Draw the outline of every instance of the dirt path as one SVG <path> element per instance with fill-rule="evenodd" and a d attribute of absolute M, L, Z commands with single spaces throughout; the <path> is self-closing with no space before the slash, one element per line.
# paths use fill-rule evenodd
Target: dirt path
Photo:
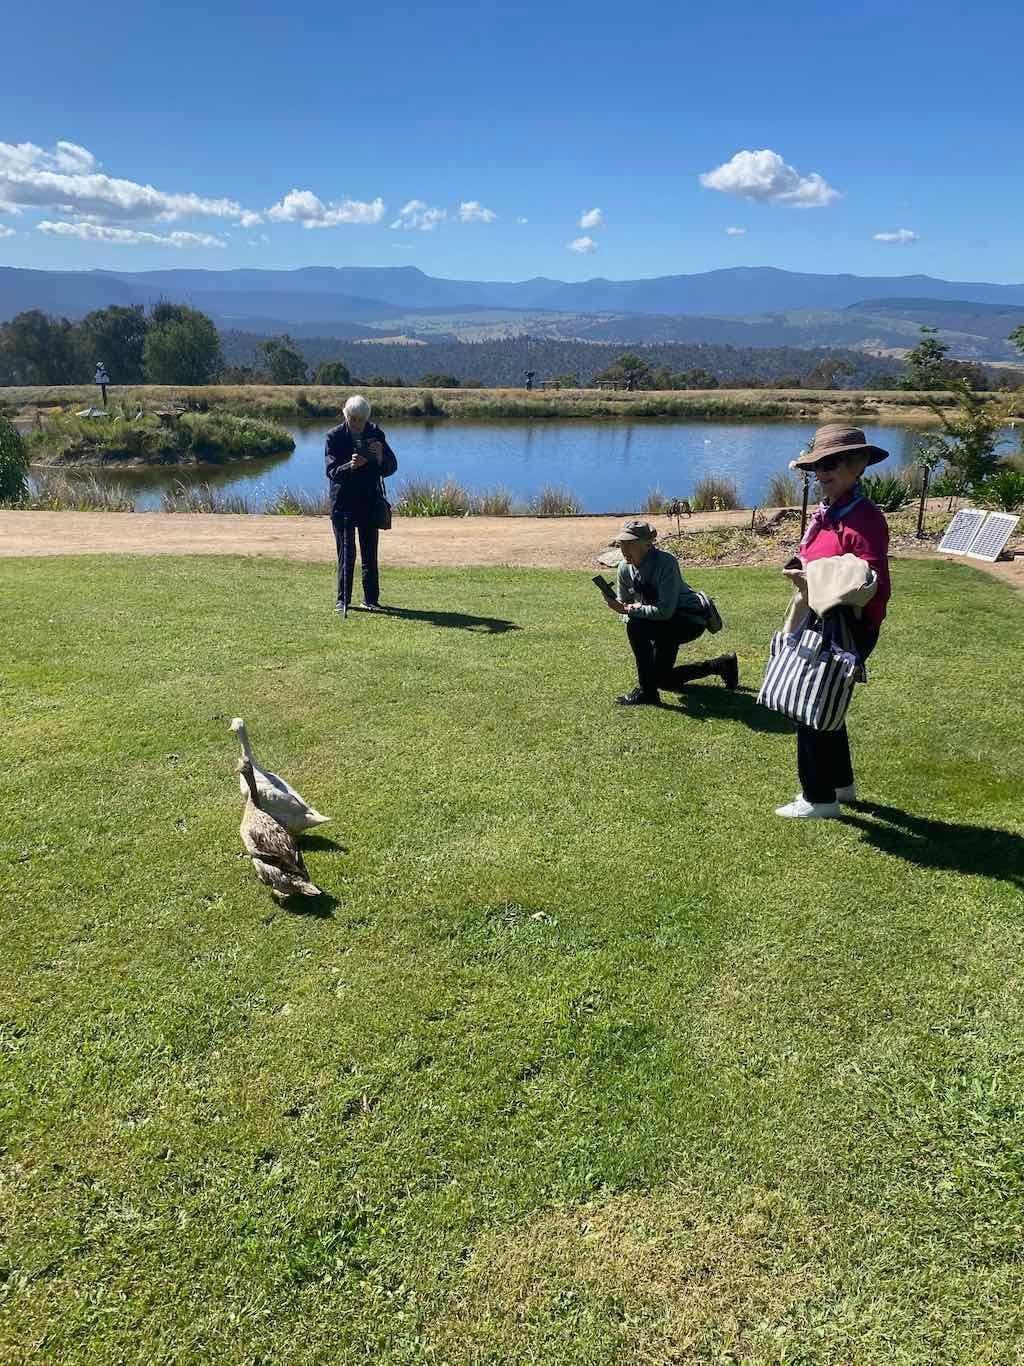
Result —
<path fill-rule="evenodd" d="M 330 562 L 335 556 L 333 537 L 327 518 L 209 514 L 45 512 L 0 511 L 0 556 L 29 556 L 74 554 L 242 554 Z M 566 518 L 395 518 L 393 529 L 382 537 L 382 561 L 386 567 L 498 566 L 590 569 L 623 522 L 619 517 L 593 516 Z M 696 514 L 684 521 L 687 530 L 748 524 L 750 512 Z M 996 564 L 969 562 L 1024 591 L 1024 557 Z M 652 518 L 664 532 L 670 529 L 669 518 Z"/>
<path fill-rule="evenodd" d="M 336 555 L 328 518 L 205 514 L 44 512 L 0 511 L 0 556 L 108 553 L 170 554 L 246 554 L 330 562 Z M 564 518 L 395 518 L 392 530 L 382 535 L 381 562 L 396 567 L 435 566 L 498 566 L 569 568 L 589 568 L 623 523 L 620 517 L 596 516 Z M 687 529 L 716 526 L 742 526 L 749 523 L 750 512 L 697 514 L 685 520 Z M 654 518 L 655 524 L 668 531 L 670 520 Z"/>

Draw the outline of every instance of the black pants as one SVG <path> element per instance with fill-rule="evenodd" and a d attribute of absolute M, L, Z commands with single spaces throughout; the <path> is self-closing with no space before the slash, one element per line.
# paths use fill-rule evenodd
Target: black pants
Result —
<path fill-rule="evenodd" d="M 674 618 L 667 621 L 656 621 L 630 615 L 627 619 L 627 637 L 635 658 L 639 685 L 644 692 L 652 696 L 660 687 L 670 691 L 681 691 L 689 681 L 714 673 L 716 669 L 708 662 L 676 666 L 676 658 L 680 646 L 697 638 L 706 631 L 704 625 L 687 617 Z"/>
<path fill-rule="evenodd" d="M 367 604 L 377 604 L 379 600 L 378 548 L 379 528 L 363 520 L 357 520 L 350 517 L 332 517 L 338 561 L 337 590 L 337 603 L 349 606 L 351 602 L 355 562 L 356 531 L 358 531 L 363 597 Z"/>
<path fill-rule="evenodd" d="M 836 799 L 836 788 L 852 786 L 854 779 L 848 734 L 845 724 L 837 731 L 817 731 L 802 725 L 797 725 L 797 765 L 802 793 L 807 801 L 815 803 L 834 803 Z M 878 640 L 878 632 L 864 623 L 851 622 L 851 628 L 861 659 L 867 659 Z"/>

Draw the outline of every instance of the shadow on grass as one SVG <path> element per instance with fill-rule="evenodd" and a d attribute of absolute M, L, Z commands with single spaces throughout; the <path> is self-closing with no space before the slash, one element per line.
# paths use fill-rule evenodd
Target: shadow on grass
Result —
<path fill-rule="evenodd" d="M 290 896 L 283 902 L 275 902 L 273 910 L 264 919 L 265 924 L 270 923 L 280 911 L 299 917 L 306 917 L 325 920 L 334 918 L 335 909 L 341 905 L 339 899 L 323 891 L 319 897 Z"/>
<path fill-rule="evenodd" d="M 441 627 L 466 630 L 489 634 L 499 634 L 521 629 L 516 623 L 503 619 L 437 610 L 419 610 L 388 606 L 383 608 L 380 615 L 408 620 L 423 621 Z"/>
<path fill-rule="evenodd" d="M 322 850 L 347 854 L 349 851 L 348 847 L 323 834 L 315 834 L 303 833 L 297 837 L 301 843 L 302 850 Z"/>
<path fill-rule="evenodd" d="M 881 851 L 922 867 L 976 875 L 1004 881 L 1024 892 L 1024 837 L 1000 829 L 930 819 L 882 804 L 862 801 L 844 810 L 845 822 L 860 828 L 866 841 Z"/>
<path fill-rule="evenodd" d="M 730 691 L 723 688 L 716 680 L 704 685 L 697 682 L 678 695 L 678 703 L 665 702 L 666 709 L 677 711 L 690 718 L 699 721 L 722 719 L 738 722 L 755 731 L 773 733 L 794 733 L 793 723 L 788 719 L 757 704 L 755 690 L 743 687 Z"/>

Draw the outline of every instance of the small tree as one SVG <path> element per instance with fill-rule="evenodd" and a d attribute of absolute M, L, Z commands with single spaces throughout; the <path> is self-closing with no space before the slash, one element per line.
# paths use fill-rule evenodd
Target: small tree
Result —
<path fill-rule="evenodd" d="M 807 383 L 809 387 L 830 390 L 837 388 L 839 381 L 852 375 L 856 372 L 855 366 L 848 360 L 840 356 L 830 356 L 820 360 L 808 374 Z"/>
<path fill-rule="evenodd" d="M 945 367 L 949 346 L 938 340 L 938 328 L 921 326 L 921 339 L 917 346 L 910 351 L 905 358 L 906 374 L 899 386 L 905 390 L 930 391 L 947 388 L 948 378 Z"/>
<path fill-rule="evenodd" d="M 307 366 L 290 335 L 285 334 L 271 339 L 259 345 L 257 350 L 262 356 L 268 372 L 271 383 L 279 385 L 297 385 L 307 382 Z"/>
<path fill-rule="evenodd" d="M 914 450 L 914 460 L 921 468 L 921 484 L 916 535 L 919 540 L 923 538 L 924 515 L 930 480 L 934 472 L 947 459 L 947 451 L 943 438 L 935 435 L 930 435 L 917 438 Z"/>
<path fill-rule="evenodd" d="M 630 390 L 651 388 L 653 374 L 651 366 L 639 356 L 634 353 L 622 353 L 615 362 L 593 378 L 598 381 L 614 383 L 618 387 Z"/>
<path fill-rule="evenodd" d="M 1011 333 L 1008 339 L 1013 344 L 1024 354 L 1024 326 L 1020 326 Z"/>
<path fill-rule="evenodd" d="M 441 388 L 453 388 L 460 387 L 459 378 L 451 374 L 440 372 L 430 372 L 420 377 L 418 384 L 427 386 Z"/>
<path fill-rule="evenodd" d="M 16 503 L 21 501 L 27 493 L 27 481 L 28 459 L 24 441 L 12 422 L 0 415 L 0 503 Z"/>
<path fill-rule="evenodd" d="M 943 434 L 932 437 L 930 451 L 946 461 L 973 492 L 979 490 L 988 478 L 996 472 L 999 461 L 997 449 L 1001 443 L 1000 432 L 1009 415 L 1006 405 L 985 402 L 975 394 L 967 380 L 951 380 L 947 386 L 957 399 L 957 410 L 952 416 L 933 398 L 926 401 L 943 428 Z"/>
<path fill-rule="evenodd" d="M 323 386 L 343 387 L 350 385 L 352 381 L 350 372 L 347 366 L 339 360 L 321 362 L 314 372 L 312 381 L 314 385 Z"/>

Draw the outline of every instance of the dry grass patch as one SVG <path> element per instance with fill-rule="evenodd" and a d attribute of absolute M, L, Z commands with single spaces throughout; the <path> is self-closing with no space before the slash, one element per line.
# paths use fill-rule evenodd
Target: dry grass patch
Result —
<path fill-rule="evenodd" d="M 818 1276 L 794 1215 L 779 1194 L 763 1190 L 738 1191 L 733 1208 L 725 1213 L 694 1188 L 676 1185 L 658 1192 L 630 1192 L 568 1210 L 542 1213 L 515 1230 L 490 1233 L 472 1252 L 452 1294 L 449 1314 L 435 1325 L 434 1351 L 447 1361 L 610 1361 L 661 1364 L 736 1357 L 749 1352 L 774 1352 L 794 1307 L 819 1293 Z"/>

